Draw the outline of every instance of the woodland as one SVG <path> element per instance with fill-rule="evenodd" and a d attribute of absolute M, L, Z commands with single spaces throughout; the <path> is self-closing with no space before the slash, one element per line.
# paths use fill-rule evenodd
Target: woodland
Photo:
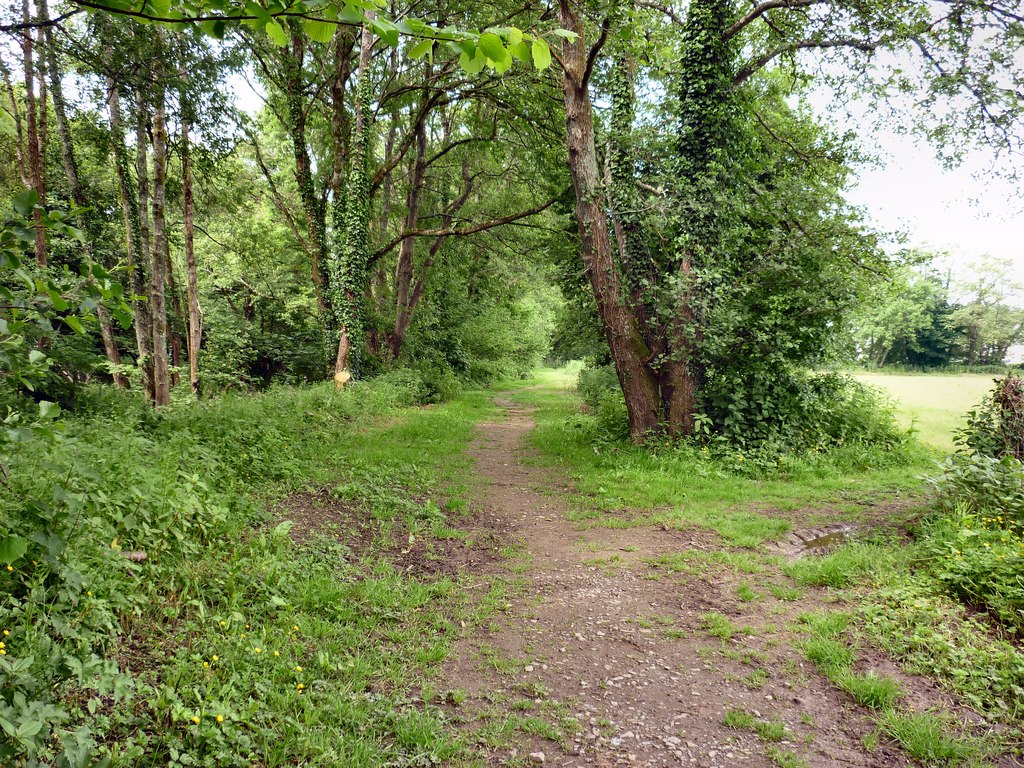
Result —
<path fill-rule="evenodd" d="M 469 765 L 544 762 L 487 726 L 467 737 L 462 692 L 430 690 L 459 636 L 509 609 L 520 582 L 489 573 L 490 593 L 471 593 L 472 572 L 411 571 L 417 548 L 480 540 L 469 467 L 475 430 L 520 405 L 537 413 L 532 449 L 574 481 L 574 514 L 625 529 L 621 509 L 697 508 L 658 526 L 704 526 L 731 548 L 713 566 L 733 569 L 748 554 L 797 586 L 745 586 L 750 594 L 800 589 L 868 589 L 864 615 L 851 613 L 849 628 L 919 674 L 932 674 L 988 725 L 957 728 L 947 712 L 922 722 L 883 681 L 815 653 L 844 637 L 817 619 L 802 621 L 811 638 L 795 643 L 819 674 L 871 714 L 874 732 L 925 764 L 979 764 L 1017 754 L 1024 687 L 1018 632 L 1024 631 L 1024 385 L 1011 373 L 965 419 L 953 456 L 941 456 L 895 420 L 893 404 L 837 366 L 967 367 L 1001 373 L 1024 328 L 1007 265 L 990 259 L 960 283 L 937 270 L 938 255 L 894 247 L 845 196 L 878 130 L 911 132 L 952 167 L 980 146 L 995 160 L 987 172 L 1018 179 L 1024 142 L 1024 10 L 1014 0 L 573 0 L 475 3 L 314 0 L 20 0 L 0 10 L 0 321 L 0 762 L 18 765 Z M 879 537 L 807 565 L 779 566 L 763 548 L 801 525 L 757 511 L 762 495 L 781 509 L 892 506 Z M 936 613 L 918 618 L 921 645 L 901 650 L 881 604 L 911 605 L 924 594 Z M 755 721 L 726 713 L 722 727 L 761 733 L 765 759 L 777 765 L 830 764 L 773 746 Z M 566 712 L 545 720 L 539 715 L 514 721 L 507 731 L 568 745 Z M 558 395 L 536 370 L 574 362 L 575 393 Z M 304 498 L 350 537 L 302 532 Z M 868 105 L 869 121 L 845 130 L 851 104 Z M 720 621 L 705 615 L 700 628 L 727 643 Z M 896 528 L 914 539 L 914 559 L 902 553 Z"/>

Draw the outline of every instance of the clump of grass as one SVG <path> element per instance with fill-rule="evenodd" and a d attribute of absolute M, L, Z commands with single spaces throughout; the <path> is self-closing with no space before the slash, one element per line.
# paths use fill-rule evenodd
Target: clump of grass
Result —
<path fill-rule="evenodd" d="M 755 732 L 765 741 L 774 742 L 782 741 L 786 734 L 786 728 L 784 722 L 777 720 L 760 720 L 750 713 L 742 710 L 731 709 L 726 712 L 722 722 L 727 727 L 742 730 L 747 730 Z"/>
<path fill-rule="evenodd" d="M 803 646 L 804 653 L 813 664 L 828 677 L 839 674 L 848 669 L 852 664 L 854 656 L 853 650 L 844 643 L 840 641 L 825 637 L 816 637 L 806 641 Z"/>
<path fill-rule="evenodd" d="M 750 713 L 740 710 L 729 709 L 726 713 L 723 719 L 723 724 L 727 727 L 738 729 L 753 730 L 757 722 L 756 718 Z"/>
<path fill-rule="evenodd" d="M 739 634 L 753 635 L 754 631 L 749 627 L 742 627 L 735 624 L 727 617 L 720 613 L 714 612 L 708 612 L 702 615 L 702 628 L 710 634 L 723 640 L 728 640 Z"/>
<path fill-rule="evenodd" d="M 760 598 L 760 594 L 753 589 L 748 583 L 742 583 L 736 588 L 735 593 L 739 600 L 745 602 L 752 602 Z"/>
<path fill-rule="evenodd" d="M 791 602 L 798 600 L 803 594 L 801 590 L 797 588 L 774 585 L 770 585 L 769 590 L 774 597 L 780 601 Z"/>
<path fill-rule="evenodd" d="M 979 757 L 983 751 L 978 740 L 967 737 L 954 735 L 951 717 L 931 712 L 915 713 L 890 711 L 880 716 L 879 723 L 881 730 L 894 739 L 913 757 L 924 762 L 943 765 L 957 764 L 970 759 Z"/>
<path fill-rule="evenodd" d="M 851 695 L 856 702 L 871 709 L 880 710 L 887 710 L 895 706 L 903 692 L 902 687 L 898 681 L 872 672 L 864 674 L 858 674 L 848 671 L 838 674 L 833 681 L 837 686 Z"/>
<path fill-rule="evenodd" d="M 793 578 L 802 586 L 820 586 L 836 588 L 844 588 L 874 573 L 884 573 L 893 558 L 893 550 L 878 545 L 866 543 L 855 543 L 842 547 L 833 553 L 819 557 L 805 557 L 782 566 L 785 574 Z"/>
<path fill-rule="evenodd" d="M 773 746 L 766 749 L 766 755 L 773 763 L 781 768 L 807 768 L 808 763 L 801 758 L 794 752 L 782 749 L 778 747 Z"/>

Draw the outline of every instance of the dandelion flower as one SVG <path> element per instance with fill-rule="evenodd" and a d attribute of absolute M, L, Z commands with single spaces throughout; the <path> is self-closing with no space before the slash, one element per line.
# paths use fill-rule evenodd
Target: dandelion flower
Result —
<path fill-rule="evenodd" d="M 3 649 L 0 649 L 0 656 L 3 656 L 7 654 L 7 651 Z"/>
<path fill-rule="evenodd" d="M 255 647 L 253 652 L 257 654 L 262 653 L 262 649 L 259 647 Z"/>
<path fill-rule="evenodd" d="M 219 723 L 223 723 L 224 721 L 224 716 L 222 715 L 217 715 L 215 720 Z"/>
<path fill-rule="evenodd" d="M 11 565 L 7 565 L 6 567 L 9 572 L 11 572 L 14 570 L 12 566 Z"/>
<path fill-rule="evenodd" d="M 198 724 L 199 724 L 201 720 L 199 716 L 193 716 L 191 719 L 193 723 Z"/>
<path fill-rule="evenodd" d="M 304 684 L 300 683 L 298 684 L 297 685 L 297 690 L 301 691 L 305 688 Z"/>
<path fill-rule="evenodd" d="M 272 653 L 275 657 L 279 657 L 280 656 L 280 652 L 276 650 Z"/>
<path fill-rule="evenodd" d="M 213 662 L 217 662 L 219 659 L 220 658 L 216 655 L 214 655 L 211 657 Z"/>
<path fill-rule="evenodd" d="M 300 672 L 304 669 L 300 666 L 296 666 L 295 669 L 298 672 Z"/>
<path fill-rule="evenodd" d="M 203 667 L 205 668 L 209 668 L 210 664 L 209 663 L 204 661 L 203 663 Z"/>

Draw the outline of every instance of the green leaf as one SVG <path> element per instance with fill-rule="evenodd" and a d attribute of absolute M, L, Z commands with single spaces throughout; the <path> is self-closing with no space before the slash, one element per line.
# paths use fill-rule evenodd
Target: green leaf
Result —
<path fill-rule="evenodd" d="M 19 215 L 28 216 L 32 214 L 35 206 L 38 202 L 38 194 L 33 190 L 25 190 L 15 195 L 12 202 L 14 209 Z"/>
<path fill-rule="evenodd" d="M 27 551 L 28 545 L 28 541 L 20 536 L 9 535 L 0 540 L 0 562 L 7 564 L 11 564 L 24 556 Z"/>
<path fill-rule="evenodd" d="M 61 408 L 59 404 L 48 401 L 40 401 L 38 406 L 40 418 L 46 420 L 52 420 L 58 418 L 61 412 Z"/>
<path fill-rule="evenodd" d="M 549 67 L 551 62 L 551 55 L 549 47 L 546 41 L 540 38 L 536 38 L 532 45 L 532 56 L 534 64 L 538 70 L 543 70 Z"/>
<path fill-rule="evenodd" d="M 399 32 L 396 26 L 391 22 L 385 19 L 375 19 L 372 23 L 372 28 L 384 43 L 391 47 L 396 47 L 399 42 Z"/>
<path fill-rule="evenodd" d="M 320 43 L 328 43 L 332 39 L 335 29 L 335 25 L 329 22 L 318 20 L 306 19 L 303 24 L 306 35 L 311 39 Z"/>
<path fill-rule="evenodd" d="M 84 325 L 79 317 L 73 315 L 61 318 L 70 328 L 80 335 L 84 335 L 86 333 Z"/>
<path fill-rule="evenodd" d="M 34 349 L 29 352 L 28 360 L 31 364 L 35 365 L 45 361 L 47 356 L 39 350 Z"/>
<path fill-rule="evenodd" d="M 274 20 L 272 20 L 266 24 L 266 31 L 272 42 L 279 47 L 283 47 L 287 45 L 289 41 L 289 37 L 281 25 L 281 24 Z"/>
<path fill-rule="evenodd" d="M 423 40 L 410 48 L 408 52 L 409 59 L 417 60 L 431 53 L 434 40 Z"/>
<path fill-rule="evenodd" d="M 496 63 L 506 63 L 511 57 L 509 53 L 505 48 L 500 37 L 493 33 L 483 33 L 478 40 L 478 46 L 483 52 L 486 57 Z"/>
<path fill-rule="evenodd" d="M 338 12 L 338 19 L 344 23 L 357 25 L 365 22 L 365 15 L 361 10 L 349 4 L 345 4 Z"/>
<path fill-rule="evenodd" d="M 531 49 L 529 44 L 523 40 L 513 45 L 510 45 L 509 50 L 512 55 L 513 56 L 523 62 L 529 62 L 531 58 Z"/>
<path fill-rule="evenodd" d="M 553 30 L 554 35 L 570 40 L 574 40 L 578 37 L 577 33 L 564 29 L 561 28 Z"/>

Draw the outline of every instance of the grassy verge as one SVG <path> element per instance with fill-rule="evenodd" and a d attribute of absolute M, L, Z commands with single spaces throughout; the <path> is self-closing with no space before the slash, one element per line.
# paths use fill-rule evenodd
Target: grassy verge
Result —
<path fill-rule="evenodd" d="M 682 447 L 653 450 L 600 440 L 595 418 L 581 411 L 581 401 L 568 389 L 572 383 L 558 371 L 545 371 L 533 382 L 534 388 L 515 392 L 515 400 L 536 407 L 536 427 L 530 439 L 541 455 L 539 460 L 557 466 L 572 480 L 581 497 L 574 516 L 579 523 L 607 526 L 625 526 L 655 522 L 677 527 L 703 526 L 712 528 L 734 546 L 752 548 L 765 541 L 782 537 L 791 527 L 784 514 L 818 504 L 850 519 L 885 496 L 921 492 L 920 474 L 931 465 L 931 454 L 925 451 L 910 454 L 912 461 L 865 470 L 850 469 L 857 457 L 850 455 L 793 468 L 794 474 L 783 481 L 745 470 L 743 454 L 712 458 L 694 447 Z M 769 509 L 782 513 L 771 516 Z"/>
<path fill-rule="evenodd" d="M 103 394 L 90 406 L 91 417 L 69 418 L 64 439 L 55 445 L 27 443 L 11 467 L 11 481 L 0 499 L 0 512 L 32 541 L 29 550 L 0 576 L 0 684 L 1 763 L 38 760 L 49 764 L 86 765 L 98 756 L 116 766 L 336 765 L 342 755 L 346 766 L 471 763 L 474 757 L 432 702 L 431 681 L 463 622 L 472 622 L 501 601 L 501 583 L 472 609 L 455 579 L 427 573 L 415 578 L 403 567 L 402 552 L 418 541 L 457 536 L 469 471 L 461 452 L 492 407 L 485 393 L 468 393 L 456 402 L 429 409 L 413 408 L 400 388 L 354 385 L 340 397 L 328 387 L 278 389 L 257 397 L 229 397 L 196 406 L 181 404 L 155 414 L 129 399 Z M 270 515 L 268 502 L 322 489 L 349 525 L 376 533 L 361 539 L 352 527 L 293 541 L 287 503 Z"/>

